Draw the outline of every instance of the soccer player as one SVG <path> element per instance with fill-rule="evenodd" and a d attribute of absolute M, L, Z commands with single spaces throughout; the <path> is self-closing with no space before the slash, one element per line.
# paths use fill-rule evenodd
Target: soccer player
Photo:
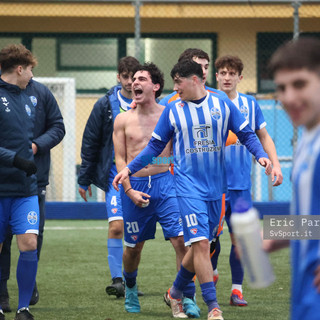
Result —
<path fill-rule="evenodd" d="M 50 150 L 61 142 L 65 134 L 65 129 L 62 116 L 56 100 L 48 88 L 44 85 L 31 79 L 25 91 L 35 108 L 35 116 L 34 137 L 32 143 L 32 148 L 37 169 L 37 173 L 38 197 L 40 214 L 39 227 L 39 232 L 37 246 L 37 255 L 39 261 L 43 240 L 43 236 L 45 220 L 45 205 L 46 187 L 49 183 L 50 155 Z M 11 312 L 9 301 L 9 297 L 7 287 L 7 281 L 10 275 L 10 252 L 12 236 L 10 228 L 5 239 L 0 257 L 1 274 L 0 291 L 0 302 L 4 312 Z M 37 303 L 39 299 L 39 294 L 36 283 L 35 285 L 30 303 L 31 306 Z"/>
<path fill-rule="evenodd" d="M 117 172 L 114 160 L 114 152 L 112 138 L 114 121 L 117 115 L 128 110 L 132 100 L 132 78 L 134 70 L 139 66 L 138 60 L 133 57 L 129 56 L 120 59 L 118 65 L 118 70 L 117 79 L 120 84 L 111 88 L 106 95 L 98 100 L 95 104 L 87 122 L 83 135 L 81 153 L 82 162 L 78 179 L 79 187 L 79 193 L 84 200 L 87 201 L 87 192 L 92 195 L 91 188 L 91 184 L 95 185 L 106 192 L 106 206 L 109 225 L 107 246 L 108 248 L 108 262 L 112 280 L 112 284 L 106 287 L 107 294 L 119 297 L 124 296 L 124 284 L 122 278 L 122 266 L 123 246 L 122 242 L 123 234 L 123 216 L 120 195 L 111 186 L 113 179 Z"/>
<path fill-rule="evenodd" d="M 203 82 L 204 86 L 206 84 L 209 68 L 210 60 L 209 56 L 206 52 L 201 49 L 195 48 L 189 48 L 180 54 L 178 61 L 179 62 L 186 59 L 189 59 L 194 61 L 201 65 L 203 73 Z M 159 103 L 160 104 L 166 106 L 171 102 L 175 100 L 179 99 L 179 94 L 175 91 L 163 98 Z M 226 96 L 224 92 L 216 89 L 205 86 L 206 90 L 220 94 Z"/>
<path fill-rule="evenodd" d="M 301 38 L 295 41 L 290 41 L 279 48 L 271 58 L 270 69 L 274 76 L 278 98 L 295 126 L 304 126 L 304 132 L 295 153 L 291 178 L 293 189 L 293 196 L 291 204 L 291 214 L 298 215 L 320 215 L 320 86 L 320 40 L 313 38 Z M 291 320 L 305 319 L 314 320 L 319 319 L 320 309 L 320 258 L 319 254 L 320 240 L 304 239 L 306 240 L 294 240 L 290 241 L 292 260 L 291 313 Z M 264 247 L 269 252 L 288 246 L 289 240 L 264 240 Z"/>
<path fill-rule="evenodd" d="M 157 221 L 161 224 L 165 239 L 171 241 L 176 253 L 177 270 L 179 268 L 183 257 L 187 250 L 184 245 L 181 218 L 176 196 L 173 177 L 169 171 L 169 167 L 171 156 L 172 143 L 169 141 L 159 158 L 151 160 L 155 163 L 148 166 L 123 183 L 121 194 L 125 227 L 125 249 L 123 257 L 125 284 L 125 309 L 129 312 L 140 312 L 140 306 L 138 298 L 136 280 L 141 254 L 145 241 L 154 238 Z M 147 63 L 139 68 L 134 75 L 132 87 L 136 107 L 126 113 L 120 114 L 116 119 L 114 126 L 114 143 L 117 169 L 121 171 L 147 144 L 151 137 L 153 131 L 164 108 L 156 102 L 156 98 L 160 96 L 164 84 L 163 73 L 152 63 Z M 182 309 L 176 314 L 181 318 L 187 318 Z M 145 159 L 146 165 L 149 159 Z"/>
<path fill-rule="evenodd" d="M 228 191 L 226 195 L 225 214 L 225 219 L 228 226 L 231 239 L 231 247 L 229 259 L 232 277 L 232 283 L 230 300 L 230 304 L 234 306 L 247 306 L 247 301 L 243 298 L 242 287 L 244 272 L 240 260 L 236 254 L 235 243 L 230 222 L 230 218 L 234 208 L 236 200 L 240 197 L 244 198 L 252 207 L 251 192 L 251 170 L 252 156 L 243 144 L 239 142 L 227 147 L 225 153 L 225 159 L 227 178 Z M 282 183 L 283 177 L 277 155 L 275 146 L 265 127 L 266 123 L 261 110 L 256 100 L 253 96 L 237 92 L 237 86 L 243 78 L 242 72 L 244 67 L 241 59 L 236 56 L 226 55 L 215 60 L 216 78 L 218 84 L 218 88 L 227 94 L 229 98 L 240 111 L 248 122 L 250 127 L 257 135 L 273 166 L 271 175 L 275 187 Z M 218 273 L 216 268 L 218 257 L 220 250 L 219 238 L 216 242 L 215 252 L 212 258 L 212 262 L 215 276 L 217 281 L 218 277 Z"/>
<path fill-rule="evenodd" d="M 171 289 L 166 293 L 165 298 L 171 305 L 173 316 L 177 318 L 177 310 L 182 308 L 182 294 L 184 288 L 196 274 L 200 284 L 203 298 L 208 307 L 208 320 L 223 319 L 222 314 L 216 298 L 216 292 L 213 281 L 213 272 L 209 254 L 210 241 L 214 238 L 218 227 L 225 179 L 224 160 L 224 145 L 230 128 L 255 156 L 261 165 L 265 166 L 267 175 L 271 173 L 271 163 L 257 139 L 238 109 L 227 99 L 209 92 L 203 87 L 203 71 L 199 64 L 189 59 L 181 61 L 174 66 L 171 72 L 171 76 L 174 82 L 174 89 L 178 92 L 180 99 L 172 102 L 164 110 L 153 133 L 152 138 L 146 148 L 116 176 L 113 182 L 114 187 L 118 190 L 118 184 L 123 183 L 128 176 L 135 173 L 145 166 L 145 156 L 153 157 L 161 153 L 169 141 L 173 138 L 173 150 L 177 198 L 182 216 L 183 224 L 185 245 L 191 247 L 184 256 L 181 267 Z"/>
<path fill-rule="evenodd" d="M 39 209 L 37 191 L 36 167 L 32 150 L 32 146 L 34 126 L 35 108 L 24 90 L 33 76 L 32 69 L 38 63 L 30 51 L 21 45 L 8 45 L 0 51 L 1 78 L 0 83 L 0 125 L 3 137 L 0 142 L 0 252 L 9 224 L 13 234 L 16 234 L 17 243 L 20 253 L 16 273 L 19 291 L 19 298 L 18 309 L 15 316 L 15 320 L 21 320 L 34 319 L 28 308 L 35 283 L 38 262 L 37 253 L 37 236 L 39 228 Z M 6 319 L 0 305 L 0 320 Z"/>

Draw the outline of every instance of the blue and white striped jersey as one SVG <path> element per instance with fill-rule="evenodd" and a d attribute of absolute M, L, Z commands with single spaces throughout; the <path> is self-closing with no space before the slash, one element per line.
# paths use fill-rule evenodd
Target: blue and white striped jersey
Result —
<path fill-rule="evenodd" d="M 207 92 L 206 98 L 200 103 L 186 102 L 179 99 L 170 103 L 164 110 L 159 120 L 153 133 L 153 137 L 164 142 L 168 142 L 173 136 L 173 149 L 175 170 L 176 188 L 177 195 L 209 201 L 220 199 L 224 190 L 225 182 L 224 153 L 228 130 L 231 130 L 236 133 L 243 129 L 248 123 L 244 118 L 241 113 L 233 104 L 230 100 L 213 93 Z"/>
<path fill-rule="evenodd" d="M 291 204 L 291 213 L 295 215 L 320 215 L 320 124 L 311 131 L 304 133 L 298 147 L 295 155 L 292 173 L 293 197 Z M 320 305 L 320 295 L 313 284 L 315 268 L 320 264 L 320 240 L 291 240 L 292 258 L 292 266 L 293 270 L 292 277 L 292 319 L 302 319 L 306 313 L 315 315 L 307 318 L 312 320 L 319 319 Z"/>
<path fill-rule="evenodd" d="M 246 190 L 251 188 L 251 181 L 250 177 L 251 171 L 252 156 L 245 146 L 241 144 L 238 139 L 237 144 L 226 147 L 225 154 L 228 189 L 231 190 Z M 237 93 L 237 97 L 232 101 L 249 123 L 249 125 L 254 132 L 265 127 L 266 123 L 261 110 L 256 100 L 253 96 Z"/>

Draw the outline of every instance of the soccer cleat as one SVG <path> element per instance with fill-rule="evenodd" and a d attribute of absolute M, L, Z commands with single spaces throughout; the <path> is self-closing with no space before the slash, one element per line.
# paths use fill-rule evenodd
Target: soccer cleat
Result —
<path fill-rule="evenodd" d="M 217 274 L 213 276 L 213 281 L 215 286 L 216 286 L 219 279 L 219 274 Z"/>
<path fill-rule="evenodd" d="M 117 298 L 126 296 L 125 295 L 125 286 L 123 281 L 122 278 L 113 278 L 112 280 L 112 284 L 106 287 L 106 293 L 109 295 L 115 295 Z"/>
<path fill-rule="evenodd" d="M 0 310 L 0 320 L 5 320 L 5 317 L 3 312 L 1 308 Z"/>
<path fill-rule="evenodd" d="M 5 293 L 0 294 L 0 305 L 4 313 L 5 312 L 10 312 L 12 311 L 10 307 L 9 301 L 9 297 L 8 292 L 7 290 Z M 0 318 L 1 320 L 1 315 Z"/>
<path fill-rule="evenodd" d="M 233 289 L 230 298 L 230 305 L 235 306 L 247 306 L 247 302 L 248 301 L 244 300 L 242 293 L 239 290 L 235 289 Z"/>
<path fill-rule="evenodd" d="M 32 295 L 31 299 L 29 304 L 32 305 L 34 305 L 38 303 L 39 299 L 39 293 L 37 288 L 37 284 L 35 282 L 35 284 Z"/>
<path fill-rule="evenodd" d="M 208 314 L 208 320 L 224 320 L 222 316 L 222 312 L 219 308 L 215 308 L 211 310 Z"/>
<path fill-rule="evenodd" d="M 106 293 L 109 295 L 116 295 L 117 298 L 124 297 L 125 295 L 125 286 L 123 281 L 122 278 L 114 278 L 113 280 L 112 278 L 112 283 L 111 285 L 106 287 Z M 144 293 L 138 290 L 138 296 L 144 296 Z"/>
<path fill-rule="evenodd" d="M 170 289 L 167 289 L 169 290 L 165 293 L 164 298 L 165 303 L 170 307 L 174 318 L 188 318 L 188 316 L 184 313 L 183 309 L 182 300 L 180 299 L 173 299 L 170 295 Z"/>
<path fill-rule="evenodd" d="M 28 308 L 22 308 L 16 312 L 16 315 L 14 320 L 34 320 L 34 318 L 32 314 L 30 313 Z"/>
<path fill-rule="evenodd" d="M 136 284 L 133 288 L 128 288 L 130 287 L 125 286 L 125 309 L 127 312 L 134 313 L 139 313 L 140 311 L 140 305 L 138 297 L 138 293 L 137 286 Z"/>
<path fill-rule="evenodd" d="M 183 305 L 183 309 L 186 315 L 190 318 L 200 318 L 200 309 L 197 305 L 196 302 L 195 297 L 192 299 L 185 297 L 184 297 L 182 301 Z"/>

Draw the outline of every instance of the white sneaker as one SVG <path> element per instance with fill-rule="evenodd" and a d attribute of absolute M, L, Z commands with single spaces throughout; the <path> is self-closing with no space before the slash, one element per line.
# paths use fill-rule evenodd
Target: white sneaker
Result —
<path fill-rule="evenodd" d="M 224 320 L 222 316 L 222 312 L 219 308 L 215 308 L 211 310 L 208 314 L 208 320 Z"/>
<path fill-rule="evenodd" d="M 184 313 L 183 308 L 182 299 L 173 299 L 170 294 L 170 289 L 168 289 L 164 296 L 164 301 L 165 301 L 167 305 L 171 307 L 172 313 L 174 318 L 188 318 L 188 316 Z"/>

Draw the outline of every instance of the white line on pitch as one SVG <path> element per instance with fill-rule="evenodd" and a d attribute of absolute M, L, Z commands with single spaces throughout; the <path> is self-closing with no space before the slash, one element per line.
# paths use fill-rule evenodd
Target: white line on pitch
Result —
<path fill-rule="evenodd" d="M 109 228 L 105 227 L 67 227 L 59 226 L 53 227 L 47 226 L 49 227 L 45 227 L 45 230 L 106 230 Z"/>

